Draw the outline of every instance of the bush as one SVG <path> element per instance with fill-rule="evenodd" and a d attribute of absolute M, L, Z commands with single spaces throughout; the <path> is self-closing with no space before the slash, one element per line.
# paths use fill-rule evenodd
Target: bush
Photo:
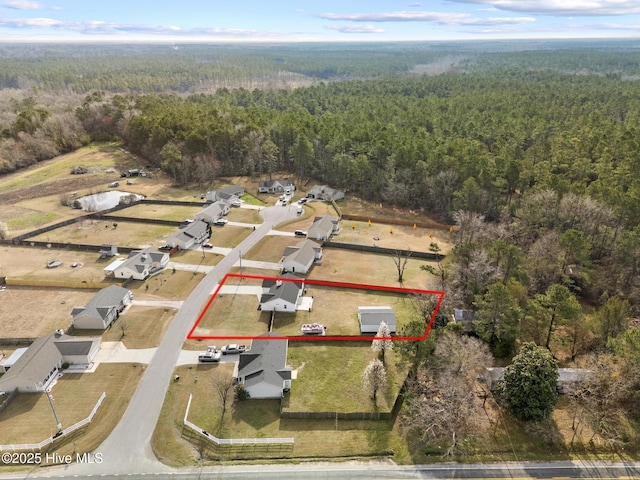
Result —
<path fill-rule="evenodd" d="M 249 399 L 250 398 L 250 394 L 249 393 L 240 382 L 235 387 L 235 399 L 239 401 L 244 401 Z"/>

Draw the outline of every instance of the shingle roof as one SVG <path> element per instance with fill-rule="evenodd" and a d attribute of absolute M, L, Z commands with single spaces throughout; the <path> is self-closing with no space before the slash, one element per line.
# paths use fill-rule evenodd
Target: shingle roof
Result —
<path fill-rule="evenodd" d="M 385 306 L 362 306 L 358 308 L 360 321 L 362 325 L 375 326 L 379 326 L 383 320 L 388 326 L 396 325 L 396 317 L 391 307 Z"/>
<path fill-rule="evenodd" d="M 263 294 L 260 300 L 260 303 L 264 303 L 279 298 L 293 304 L 296 304 L 302 286 L 300 283 L 294 282 L 283 282 L 280 284 L 276 283 L 272 286 L 271 286 L 268 293 Z"/>
<path fill-rule="evenodd" d="M 265 382 L 276 386 L 282 388 L 284 380 L 291 379 L 291 369 L 286 367 L 286 363 L 288 343 L 287 339 L 271 339 L 268 337 L 281 336 L 273 331 L 262 335 L 252 341 L 251 348 L 247 351 L 240 354 L 238 370 L 238 377 L 245 377 L 245 386 L 250 386 Z"/>
<path fill-rule="evenodd" d="M 103 319 L 108 315 L 110 309 L 119 305 L 122 300 L 131 293 L 128 289 L 116 285 L 112 285 L 102 289 L 95 294 L 84 307 L 78 307 L 73 309 L 71 314 L 74 318 L 81 313 L 87 315 L 98 316 Z"/>
<path fill-rule="evenodd" d="M 326 215 L 322 217 L 316 217 L 315 221 L 308 230 L 308 237 L 314 238 L 319 237 L 329 237 L 333 232 L 334 227 L 336 219 L 335 219 L 329 215 Z"/>

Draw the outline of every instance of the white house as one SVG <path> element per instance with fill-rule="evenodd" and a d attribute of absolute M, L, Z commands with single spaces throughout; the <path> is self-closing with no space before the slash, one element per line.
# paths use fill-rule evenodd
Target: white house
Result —
<path fill-rule="evenodd" d="M 195 220 L 199 220 L 204 222 L 210 224 L 221 218 L 229 213 L 230 209 L 229 205 L 223 201 L 218 201 L 209 205 L 195 215 Z"/>
<path fill-rule="evenodd" d="M 306 197 L 308 198 L 326 201 L 330 201 L 332 200 L 336 201 L 344 198 L 344 192 L 332 188 L 326 185 L 320 186 L 316 185 L 306 192 Z"/>
<path fill-rule="evenodd" d="M 169 262 L 170 258 L 169 254 L 158 251 L 152 248 L 131 252 L 127 259 L 115 261 L 104 269 L 106 275 L 114 277 L 118 279 L 127 279 L 132 277 L 135 280 L 144 280 L 153 274 L 165 268 Z"/>
<path fill-rule="evenodd" d="M 133 298 L 132 292 L 125 288 L 116 285 L 112 285 L 98 291 L 90 301 L 83 307 L 76 307 L 71 312 L 74 328 L 79 329 L 106 329 L 111 323 L 117 319 L 119 315 L 130 302 Z"/>
<path fill-rule="evenodd" d="M 313 223 L 307 232 L 307 238 L 324 241 L 329 239 L 332 235 L 340 233 L 340 219 L 328 215 L 315 218 Z"/>
<path fill-rule="evenodd" d="M 267 181 L 259 181 L 258 192 L 263 193 L 278 194 L 283 193 L 288 195 L 293 193 L 295 190 L 295 183 L 291 180 L 271 180 Z"/>
<path fill-rule="evenodd" d="M 378 332 L 381 322 L 385 322 L 393 335 L 396 331 L 396 319 L 395 314 L 390 306 L 360 306 L 358 309 L 358 317 L 361 334 L 375 334 Z"/>
<path fill-rule="evenodd" d="M 227 203 L 230 203 L 240 198 L 245 192 L 243 187 L 235 185 L 229 185 L 231 186 L 224 187 L 220 189 L 206 192 L 206 200 L 211 203 L 218 201 L 223 201 Z"/>
<path fill-rule="evenodd" d="M 90 365 L 100 348 L 101 337 L 74 337 L 66 335 L 60 330 L 47 335 L 36 339 L 8 369 L 6 373 L 0 378 L 0 392 L 10 393 L 16 389 L 20 392 L 44 392 L 56 378 L 64 363 L 76 365 Z"/>
<path fill-rule="evenodd" d="M 272 339 L 279 334 L 270 331 L 252 340 L 251 349 L 240 354 L 238 366 L 237 381 L 242 384 L 252 399 L 278 399 L 291 388 L 292 370 L 286 365 L 288 345 L 287 339 Z"/>
<path fill-rule="evenodd" d="M 185 250 L 196 246 L 207 240 L 210 236 L 211 232 L 209 224 L 201 220 L 196 220 L 188 224 L 166 240 L 166 244 L 171 247 L 178 247 L 183 250 Z"/>
<path fill-rule="evenodd" d="M 314 241 L 306 239 L 294 246 L 286 247 L 283 254 L 282 265 L 282 271 L 306 275 L 309 271 L 314 263 L 319 263 L 322 259 L 322 247 Z"/>
<path fill-rule="evenodd" d="M 304 283 L 298 278 L 294 276 L 284 276 L 277 279 L 265 279 L 262 284 L 263 292 L 258 309 L 264 311 L 273 311 L 295 313 L 296 307 L 300 301 L 304 288 Z"/>

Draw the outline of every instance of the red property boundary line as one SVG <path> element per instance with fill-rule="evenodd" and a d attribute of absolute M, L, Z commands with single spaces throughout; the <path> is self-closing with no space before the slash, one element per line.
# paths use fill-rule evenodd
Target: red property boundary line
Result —
<path fill-rule="evenodd" d="M 429 334 L 444 297 L 445 292 L 373 285 L 325 281 L 319 280 L 282 278 L 278 277 L 234 274 L 235 273 L 227 273 L 222 280 L 201 312 L 188 334 L 186 339 L 193 340 L 279 340 L 304 341 L 367 341 L 380 340 L 403 341 L 424 341 Z M 220 290 L 229 278 L 236 278 L 245 279 L 281 281 L 342 288 L 391 292 L 402 294 L 434 295 L 438 297 L 434 310 L 422 336 L 400 336 L 376 338 L 372 336 L 347 336 L 305 335 L 283 336 L 271 336 L 267 337 L 259 336 L 202 336 L 194 335 L 194 332 L 217 296 Z"/>

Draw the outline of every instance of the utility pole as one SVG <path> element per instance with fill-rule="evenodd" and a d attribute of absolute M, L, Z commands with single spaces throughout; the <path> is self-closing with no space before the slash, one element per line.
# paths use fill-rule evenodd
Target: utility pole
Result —
<path fill-rule="evenodd" d="M 59 420 L 56 413 L 53 403 L 53 399 L 52 395 L 48 392 L 46 392 L 47 397 L 51 407 L 56 423 L 56 425 L 59 432 L 62 428 L 62 425 Z"/>

